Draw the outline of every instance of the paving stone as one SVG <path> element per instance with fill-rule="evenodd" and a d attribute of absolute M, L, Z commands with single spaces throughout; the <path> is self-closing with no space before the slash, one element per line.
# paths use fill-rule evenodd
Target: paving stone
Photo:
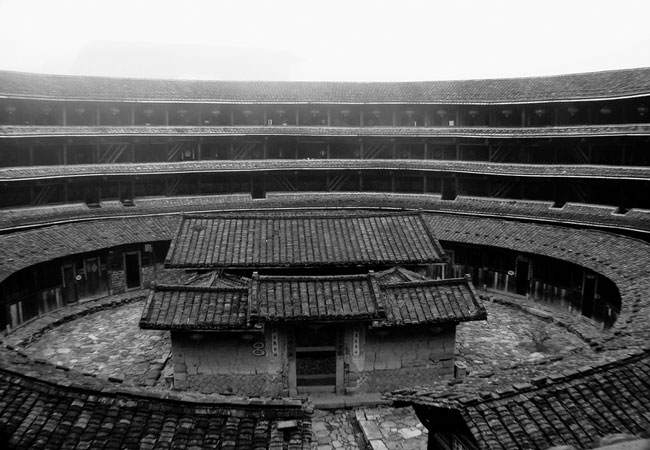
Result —
<path fill-rule="evenodd" d="M 408 439 L 419 436 L 423 433 L 418 429 L 416 428 L 403 428 L 398 430 L 399 433 L 404 439 Z"/>

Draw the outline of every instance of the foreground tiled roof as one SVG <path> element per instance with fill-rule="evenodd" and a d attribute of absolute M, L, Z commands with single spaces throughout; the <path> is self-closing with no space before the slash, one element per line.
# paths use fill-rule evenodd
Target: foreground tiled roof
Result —
<path fill-rule="evenodd" d="M 254 276 L 252 290 L 255 296 L 255 315 L 267 322 L 283 322 L 307 320 L 362 320 L 377 319 L 385 317 L 384 305 L 374 273 L 363 275 L 317 276 Z"/>
<path fill-rule="evenodd" d="M 325 103 L 351 104 L 360 103 L 411 103 L 415 104 L 438 103 L 462 104 L 535 102 L 580 99 L 599 99 L 646 95 L 650 94 L 650 68 L 633 69 L 552 76 L 523 78 L 453 81 L 405 82 L 271 82 L 245 81 L 202 81 L 117 78 L 51 75 L 4 71 L 0 71 L 0 97 L 82 100 L 181 102 L 266 103 L 294 103 L 298 104 Z"/>
<path fill-rule="evenodd" d="M 280 215 L 214 216 L 185 216 L 172 243 L 165 264 L 170 267 L 205 268 L 328 266 L 335 266 L 391 264 L 418 264 L 442 261 L 444 253 L 430 229 L 417 213 L 362 215 L 341 215 L 337 213 L 309 215 L 303 212 Z"/>
<path fill-rule="evenodd" d="M 604 125 L 549 126 L 541 127 L 387 127 L 287 126 L 129 126 L 12 126 L 8 125 L 0 126 L 0 138 L 79 137 L 126 137 L 130 136 L 165 137 L 243 137 L 259 138 L 269 136 L 308 137 L 333 137 L 350 138 L 361 137 L 376 138 L 397 137 L 414 138 L 455 137 L 478 138 L 532 138 L 592 137 L 613 136 L 645 136 L 650 134 L 650 126 L 646 124 L 609 124 Z"/>
<path fill-rule="evenodd" d="M 525 383 L 514 384 L 514 389 L 493 396 L 464 398 L 454 406 L 442 400 L 415 393 L 396 395 L 402 400 L 407 399 L 422 408 L 419 414 L 424 417 L 441 412 L 440 408 L 452 408 L 458 410 L 480 448 L 485 450 L 510 449 L 544 449 L 559 445 L 571 445 L 577 448 L 592 448 L 602 436 L 618 433 L 637 434 L 648 431 L 650 424 L 650 349 L 616 362 L 593 368 L 585 367 L 573 373 L 535 380 L 538 386 Z"/>
<path fill-rule="evenodd" d="M 381 287 L 386 309 L 386 319 L 375 323 L 374 326 L 394 326 L 414 324 L 429 324 L 478 320 L 484 320 L 488 317 L 486 311 L 473 287 L 470 279 L 466 278 L 462 281 L 458 279 L 436 280 L 422 280 L 388 284 Z"/>
<path fill-rule="evenodd" d="M 242 401 L 233 403 L 193 402 L 121 392 L 110 386 L 95 388 L 81 387 L 70 381 L 53 384 L 22 375 L 3 368 L 0 372 L 0 428 L 3 447 L 19 450 L 40 448 L 57 449 L 151 449 L 174 448 L 201 449 L 214 448 L 236 450 L 309 450 L 311 445 L 311 428 L 309 415 L 299 402 L 278 402 L 265 405 Z M 281 428 L 290 422 L 289 428 Z"/>
<path fill-rule="evenodd" d="M 287 171 L 377 171 L 409 171 L 418 173 L 425 172 L 434 172 L 543 178 L 570 178 L 646 180 L 650 179 L 650 168 L 641 166 L 622 166 L 566 164 L 550 165 L 536 164 L 502 163 L 475 161 L 422 160 L 365 159 L 304 159 L 294 160 L 284 159 L 278 160 L 189 161 L 179 162 L 128 164 L 99 164 L 14 167 L 0 168 L 0 181 L 26 181 L 64 178 L 65 179 L 88 177 L 102 178 L 110 176 L 121 177 L 125 175 L 167 175 L 222 172 L 255 172 L 264 171 L 269 173 Z"/>

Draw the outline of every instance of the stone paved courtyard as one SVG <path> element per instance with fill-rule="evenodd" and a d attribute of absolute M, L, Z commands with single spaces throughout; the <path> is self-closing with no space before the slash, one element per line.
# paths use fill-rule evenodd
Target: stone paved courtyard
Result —
<path fill-rule="evenodd" d="M 139 330 L 138 323 L 143 305 L 142 300 L 122 306 L 98 312 L 59 326 L 48 332 L 28 347 L 29 353 L 33 356 L 83 372 L 103 377 L 116 376 L 137 384 L 144 384 L 152 386 L 160 379 L 161 372 L 170 355 L 171 344 L 168 332 L 152 330 Z"/>
<path fill-rule="evenodd" d="M 138 324 L 144 301 L 136 302 L 90 314 L 54 328 L 30 344 L 26 350 L 32 356 L 79 371 L 103 377 L 117 377 L 129 383 L 160 388 L 166 388 L 165 375 L 169 375 L 170 340 L 167 332 L 139 329 Z M 457 330 L 456 360 L 466 363 L 469 373 L 468 386 L 471 390 L 472 381 L 495 383 L 516 383 L 553 370 L 555 365 L 566 367 L 572 360 L 564 361 L 563 356 L 580 354 L 577 364 L 595 355 L 587 344 L 564 328 L 543 321 L 518 309 L 497 303 L 485 302 L 489 320 L 461 324 Z M 369 439 L 373 436 L 391 450 L 408 450 L 426 446 L 426 430 L 419 422 L 410 408 L 375 407 L 352 410 L 316 411 L 313 420 L 314 441 L 312 446 L 316 450 L 342 449 L 349 450 L 364 448 L 363 433 Z M 535 348 L 530 337 L 531 330 L 534 334 L 547 333 L 551 337 L 544 349 Z"/>
<path fill-rule="evenodd" d="M 170 340 L 167 332 L 151 330 L 140 330 L 137 325 L 144 302 L 139 301 L 130 304 L 89 315 L 57 327 L 46 333 L 28 347 L 29 353 L 33 356 L 77 370 L 105 377 L 118 375 L 131 383 L 153 385 L 152 381 L 157 379 L 162 383 L 160 376 L 171 350 Z M 591 353 L 589 346 L 576 336 L 565 329 L 542 321 L 516 309 L 495 303 L 486 302 L 488 321 L 462 323 L 458 328 L 456 351 L 457 359 L 466 362 L 471 376 L 499 375 L 503 371 L 519 370 L 534 376 L 536 367 L 546 371 L 552 362 L 547 359 L 576 352 Z M 532 347 L 528 331 L 540 326 L 546 328 L 552 339 L 545 351 L 538 351 Z"/>

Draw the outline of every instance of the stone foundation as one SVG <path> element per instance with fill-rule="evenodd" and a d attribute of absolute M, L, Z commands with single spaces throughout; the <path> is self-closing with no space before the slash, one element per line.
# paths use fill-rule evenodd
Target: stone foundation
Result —
<path fill-rule="evenodd" d="M 247 375 L 205 374 L 189 375 L 184 383 L 181 383 L 181 387 L 204 393 L 214 393 L 239 396 L 258 395 L 267 397 L 272 396 L 280 396 L 283 394 L 282 389 L 282 382 L 280 374 L 274 376 L 265 374 Z"/>
<path fill-rule="evenodd" d="M 378 370 L 355 374 L 350 378 L 357 378 L 356 383 L 351 379 L 352 384 L 358 384 L 359 388 L 347 388 L 346 392 L 352 394 L 359 392 L 387 392 L 399 389 L 421 385 L 426 385 L 444 379 L 452 379 L 454 371 L 453 360 L 441 361 L 438 366 L 431 367 L 406 368 L 387 370 Z"/>

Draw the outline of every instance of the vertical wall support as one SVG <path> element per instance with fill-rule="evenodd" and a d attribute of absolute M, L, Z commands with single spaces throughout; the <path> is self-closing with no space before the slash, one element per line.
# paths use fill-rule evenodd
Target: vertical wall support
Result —
<path fill-rule="evenodd" d="M 289 329 L 287 332 L 287 362 L 288 364 L 287 375 L 289 394 L 289 396 L 297 396 L 297 385 L 296 362 L 295 330 Z"/>
<path fill-rule="evenodd" d="M 336 394 L 341 395 L 345 393 L 345 379 L 344 368 L 345 346 L 345 331 L 342 326 L 337 328 L 336 333 Z"/>

